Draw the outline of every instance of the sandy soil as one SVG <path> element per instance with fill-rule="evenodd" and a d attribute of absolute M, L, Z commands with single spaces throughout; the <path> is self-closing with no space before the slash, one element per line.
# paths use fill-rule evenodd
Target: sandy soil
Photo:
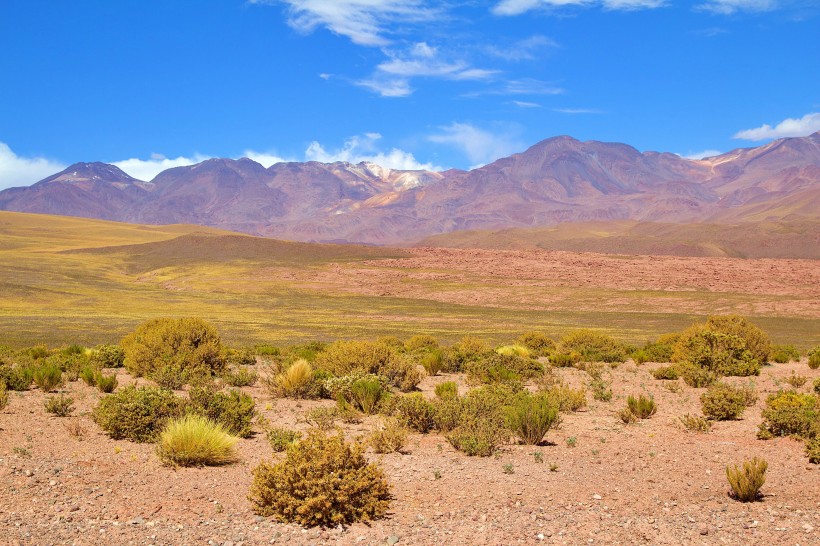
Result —
<path fill-rule="evenodd" d="M 549 432 L 546 446 L 506 445 L 495 457 L 476 458 L 457 453 L 440 434 L 411 435 L 405 454 L 369 455 L 384 467 L 395 497 L 389 517 L 370 523 L 330 529 L 304 529 L 255 516 L 246 497 L 253 467 L 261 460 L 275 457 L 263 434 L 240 442 L 241 463 L 221 468 L 172 469 L 159 464 L 152 445 L 110 440 L 87 415 L 102 394 L 77 381 L 64 389 L 77 400 L 74 416 L 61 419 L 45 413 L 41 392 L 11 393 L 10 405 L 0 414 L 0 544 L 152 544 L 156 545 L 349 544 L 548 544 L 761 544 L 806 545 L 820 543 L 820 466 L 808 464 L 801 442 L 792 439 L 756 440 L 755 433 L 765 395 L 793 370 L 812 379 L 820 375 L 803 362 L 767 367 L 755 381 L 762 396 L 756 407 L 748 409 L 743 420 L 716 423 L 711 434 L 686 433 L 676 421 L 683 413 L 699 413 L 699 391 L 680 383 L 676 393 L 649 375 L 654 365 L 625 364 L 612 371 L 614 398 L 608 403 L 590 400 L 588 410 L 566 416 L 560 428 Z M 761 455 L 770 463 L 763 501 L 743 504 L 727 497 L 726 464 Z M 331 402 L 273 400 L 258 386 L 244 389 L 255 398 L 262 414 L 273 423 L 305 429 L 299 418 L 306 409 Z M 652 393 L 660 407 L 655 417 L 627 427 L 616 416 L 627 394 Z M 349 438 L 364 433 L 377 425 L 374 418 L 346 428 Z M 566 381 L 577 386 L 588 380 L 584 371 L 559 370 Z M 435 384 L 454 376 L 427 377 L 421 388 L 430 397 Z M 86 431 L 81 439 L 72 435 L 66 426 L 73 421 Z M 120 371 L 121 385 L 131 382 L 129 376 Z"/>

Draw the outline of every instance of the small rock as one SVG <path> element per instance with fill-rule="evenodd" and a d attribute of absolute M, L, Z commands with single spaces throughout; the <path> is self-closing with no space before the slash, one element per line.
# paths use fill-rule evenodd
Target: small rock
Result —
<path fill-rule="evenodd" d="M 546 538 L 545 537 L 543 533 L 540 533 L 536 535 L 537 540 L 542 541 Z"/>
<path fill-rule="evenodd" d="M 702 527 L 699 531 L 700 535 L 704 535 L 702 536 L 708 535 L 709 531 L 708 528 L 704 527 Z"/>
<path fill-rule="evenodd" d="M 595 500 L 602 500 L 602 496 L 598 494 L 595 494 L 591 497 Z"/>
<path fill-rule="evenodd" d="M 69 507 L 69 512 L 74 512 L 79 511 L 80 508 L 79 505 L 75 504 Z"/>
<path fill-rule="evenodd" d="M 387 539 L 387 544 L 391 546 L 392 546 L 398 543 L 400 539 L 399 536 L 395 535 L 390 535 Z"/>
<path fill-rule="evenodd" d="M 144 524 L 145 521 L 144 518 L 138 516 L 130 520 L 128 523 L 132 525 L 139 525 Z"/>

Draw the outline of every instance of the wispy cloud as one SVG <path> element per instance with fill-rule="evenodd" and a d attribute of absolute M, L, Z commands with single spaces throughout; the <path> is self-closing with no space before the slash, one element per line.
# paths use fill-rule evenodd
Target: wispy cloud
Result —
<path fill-rule="evenodd" d="M 694 152 L 680 156 L 687 159 L 696 160 L 704 159 L 704 158 L 717 156 L 722 154 L 723 152 L 716 150 L 704 150 L 699 152 Z"/>
<path fill-rule="evenodd" d="M 809 135 L 820 130 L 820 111 L 807 114 L 800 118 L 788 118 L 782 121 L 773 127 L 768 124 L 764 124 L 759 127 L 740 131 L 733 135 L 733 139 L 738 139 L 756 141 L 789 137 L 800 137 Z"/>
<path fill-rule="evenodd" d="M 66 165 L 56 161 L 42 157 L 29 157 L 17 156 L 6 143 L 0 142 L 0 189 L 29 185 L 58 172 L 66 168 Z"/>
<path fill-rule="evenodd" d="M 541 106 L 540 104 L 532 102 L 524 101 L 513 100 L 512 103 L 517 106 L 521 108 L 540 108 Z"/>
<path fill-rule="evenodd" d="M 390 35 L 400 26 L 432 20 L 439 15 L 439 10 L 428 7 L 423 0 L 249 0 L 253 4 L 274 4 L 283 3 L 288 6 L 288 24 L 299 32 L 309 33 L 320 27 L 325 28 L 336 34 L 347 37 L 354 43 L 365 46 L 385 46 L 391 43 Z"/>
<path fill-rule="evenodd" d="M 666 5 L 666 0 L 502 0 L 492 8 L 492 12 L 497 15 L 508 16 L 519 15 L 537 9 L 559 8 L 572 6 L 585 7 L 597 6 L 609 10 L 629 10 L 652 9 Z"/>
<path fill-rule="evenodd" d="M 492 56 L 509 61 L 518 61 L 533 60 L 538 58 L 539 54 L 546 50 L 560 47 L 558 43 L 553 40 L 542 35 L 534 35 L 530 37 L 520 40 L 508 45 L 493 44 L 485 47 L 485 51 Z"/>
<path fill-rule="evenodd" d="M 144 159 L 132 158 L 110 163 L 118 167 L 131 176 L 140 180 L 146 181 L 150 181 L 158 174 L 164 170 L 177 167 L 188 166 L 196 164 L 211 158 L 211 156 L 196 154 L 191 157 L 180 156 L 175 158 L 167 158 L 161 154 L 152 154 L 149 159 Z"/>
<path fill-rule="evenodd" d="M 267 168 L 274 164 L 284 162 L 292 161 L 292 159 L 283 158 L 276 154 L 264 152 L 257 152 L 253 150 L 247 150 L 243 152 L 243 156 L 256 162 Z"/>
<path fill-rule="evenodd" d="M 774 10 L 780 6 L 778 0 L 709 0 L 697 6 L 697 8 L 715 13 L 728 15 L 738 12 L 762 12 Z"/>
<path fill-rule="evenodd" d="M 553 111 L 560 113 L 572 115 L 593 114 L 601 114 L 605 113 L 602 110 L 590 108 L 554 108 Z"/>
<path fill-rule="evenodd" d="M 524 145 L 519 136 L 521 130 L 515 126 L 500 126 L 490 130 L 483 129 L 471 124 L 454 122 L 446 126 L 441 127 L 439 132 L 427 137 L 431 142 L 453 146 L 465 154 L 470 161 L 475 164 L 470 168 L 475 168 L 523 149 Z"/>
<path fill-rule="evenodd" d="M 349 137 L 340 148 L 330 151 L 317 141 L 311 143 L 305 152 L 305 160 L 327 163 L 341 161 L 352 163 L 367 162 L 398 170 L 422 170 L 439 171 L 444 169 L 431 163 L 418 162 L 412 153 L 396 148 L 392 148 L 386 152 L 379 149 L 378 142 L 383 136 L 378 133 L 364 133 L 366 134 Z"/>

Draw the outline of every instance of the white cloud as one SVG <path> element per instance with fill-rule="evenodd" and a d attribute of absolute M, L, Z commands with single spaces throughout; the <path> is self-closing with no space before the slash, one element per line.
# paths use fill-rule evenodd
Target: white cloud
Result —
<path fill-rule="evenodd" d="M 0 190 L 11 187 L 27 186 L 65 169 L 67 165 L 42 157 L 23 157 L 15 154 L 6 143 L 0 142 Z"/>
<path fill-rule="evenodd" d="M 757 12 L 762 12 L 774 10 L 779 6 L 778 0 L 707 0 L 706 2 L 697 6 L 698 8 L 720 14 L 731 14 L 742 11 Z"/>
<path fill-rule="evenodd" d="M 412 94 L 413 90 L 410 86 L 409 81 L 405 78 L 396 78 L 374 77 L 368 79 L 360 80 L 354 83 L 357 85 L 375 92 L 384 97 L 404 97 Z"/>
<path fill-rule="evenodd" d="M 740 131 L 733 135 L 733 139 L 738 139 L 756 141 L 789 137 L 800 137 L 809 135 L 820 130 L 820 112 L 805 114 L 802 118 L 788 118 L 782 121 L 773 127 L 769 124 L 765 124 L 759 127 Z"/>
<path fill-rule="evenodd" d="M 423 0 L 280 0 L 288 6 L 289 17 L 288 22 L 295 30 L 306 33 L 312 32 L 318 27 L 323 27 L 338 35 L 345 36 L 358 45 L 369 46 L 384 46 L 392 42 L 387 36 L 391 27 L 433 20 L 439 11 L 425 6 Z M 251 3 L 264 4 L 279 3 L 274 0 L 250 0 Z"/>
<path fill-rule="evenodd" d="M 501 0 L 492 8 L 492 12 L 497 15 L 508 16 L 519 15 L 532 10 L 542 8 L 557 8 L 569 6 L 599 6 L 608 10 L 628 10 L 651 9 L 661 7 L 666 4 L 666 0 Z"/>
<path fill-rule="evenodd" d="M 512 61 L 532 60 L 537 58 L 538 53 L 548 48 L 556 48 L 560 47 L 556 42 L 542 35 L 535 35 L 530 37 L 516 42 L 508 46 L 492 45 L 486 47 L 485 50 L 491 55 L 505 60 Z"/>
<path fill-rule="evenodd" d="M 378 149 L 377 143 L 383 136 L 377 133 L 367 133 L 363 135 L 359 135 L 348 138 L 340 149 L 329 151 L 317 141 L 313 141 L 305 151 L 305 160 L 326 163 L 341 161 L 351 163 L 368 162 L 377 164 L 381 166 L 399 170 L 419 170 L 440 171 L 445 169 L 430 163 L 420 163 L 413 154 L 393 147 L 389 151 L 384 152 Z"/>
<path fill-rule="evenodd" d="M 463 152 L 471 162 L 475 163 L 474 168 L 522 150 L 524 146 L 518 137 L 518 131 L 514 128 L 509 127 L 494 131 L 485 130 L 470 124 L 455 122 L 440 128 L 441 132 L 427 137 L 431 142 L 453 146 Z"/>
<path fill-rule="evenodd" d="M 263 152 L 258 152 L 251 150 L 245 150 L 243 156 L 256 162 L 267 168 L 274 164 L 278 163 L 292 161 L 274 154 Z"/>
<path fill-rule="evenodd" d="M 540 108 L 541 106 L 540 104 L 532 102 L 513 100 L 512 103 L 519 107 L 524 108 Z"/>
<path fill-rule="evenodd" d="M 150 159 L 145 160 L 136 158 L 132 158 L 111 163 L 133 177 L 145 181 L 150 181 L 161 172 L 170 168 L 193 165 L 211 158 L 211 156 L 196 154 L 192 157 L 186 157 L 180 156 L 176 158 L 167 158 L 160 154 L 152 154 Z"/>
<path fill-rule="evenodd" d="M 710 157 L 721 155 L 723 152 L 716 150 L 706 150 L 698 152 L 691 153 L 684 155 L 680 156 L 689 159 L 694 160 L 698 160 Z"/>
<path fill-rule="evenodd" d="M 587 114 L 600 114 L 605 113 L 599 109 L 585 108 L 554 108 L 553 111 L 560 113 L 568 114 L 572 115 Z"/>

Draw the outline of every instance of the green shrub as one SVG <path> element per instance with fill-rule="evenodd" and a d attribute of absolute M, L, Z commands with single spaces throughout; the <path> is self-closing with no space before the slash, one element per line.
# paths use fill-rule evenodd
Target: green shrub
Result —
<path fill-rule="evenodd" d="M 708 433 L 711 429 L 712 425 L 711 421 L 704 417 L 686 414 L 678 418 L 687 431 L 702 433 Z"/>
<path fill-rule="evenodd" d="M 228 385 L 235 387 L 253 386 L 257 382 L 258 378 L 257 372 L 243 365 L 236 365 L 232 367 L 226 367 L 222 375 L 223 381 Z"/>
<path fill-rule="evenodd" d="M 303 359 L 299 359 L 293 363 L 284 370 L 264 382 L 271 396 L 301 399 L 317 398 L 320 393 L 320 385 L 316 382 L 313 369 L 309 362 Z"/>
<path fill-rule="evenodd" d="M 452 381 L 447 381 L 436 385 L 435 389 L 435 393 L 438 398 L 458 398 L 458 387 L 456 383 Z"/>
<path fill-rule="evenodd" d="M 390 414 L 408 427 L 421 433 L 425 433 L 435 427 L 435 408 L 431 402 L 421 393 L 410 393 L 410 394 L 394 397 Z"/>
<path fill-rule="evenodd" d="M 620 419 L 621 419 L 623 423 L 628 425 L 637 422 L 638 418 L 631 410 L 627 405 L 619 411 L 618 415 Z"/>
<path fill-rule="evenodd" d="M 94 366 L 100 368 L 116 368 L 124 366 L 125 352 L 119 345 L 100 345 L 94 349 L 90 357 L 90 363 Z"/>
<path fill-rule="evenodd" d="M 565 384 L 559 383 L 541 391 L 557 404 L 561 412 L 575 412 L 586 407 L 587 403 L 585 389 L 574 389 Z"/>
<path fill-rule="evenodd" d="M 150 386 L 137 387 L 130 385 L 113 394 L 102 399 L 92 412 L 92 419 L 115 440 L 126 439 L 138 442 L 150 442 L 155 441 L 168 419 L 180 416 L 184 402 L 170 391 L 158 387 Z"/>
<path fill-rule="evenodd" d="M 610 363 L 625 362 L 627 358 L 627 351 L 625 346 L 608 335 L 587 329 L 582 329 L 570 332 L 561 338 L 558 345 L 558 350 L 562 353 L 578 353 L 581 357 L 581 361 L 588 362 L 605 362 Z"/>
<path fill-rule="evenodd" d="M 386 393 L 381 383 L 377 380 L 359 379 L 352 384 L 350 388 L 350 398 L 348 402 L 352 403 L 355 408 L 367 414 L 375 413 L 379 402 Z"/>
<path fill-rule="evenodd" d="M 250 396 L 236 389 L 232 389 L 225 392 L 220 392 L 209 386 L 200 386 L 189 389 L 189 410 L 222 425 L 228 433 L 244 438 L 252 436 L 252 421 L 256 414 L 255 403 Z"/>
<path fill-rule="evenodd" d="M 795 388 L 799 388 L 806 384 L 808 380 L 808 377 L 795 374 L 793 370 L 790 376 L 786 380 L 786 382 Z"/>
<path fill-rule="evenodd" d="M 703 413 L 707 417 L 714 420 L 732 420 L 741 418 L 746 408 L 746 395 L 743 390 L 723 382 L 719 382 L 712 385 L 701 395 L 700 399 Z"/>
<path fill-rule="evenodd" d="M 193 414 L 189 414 L 182 417 L 170 420 L 166 425 L 159 438 L 157 449 L 158 456 L 166 464 L 174 466 L 212 466 L 228 464 L 236 460 L 235 445 L 238 439 L 230 434 L 220 425 L 203 416 Z"/>
<path fill-rule="evenodd" d="M 79 373 L 79 377 L 83 382 L 92 387 L 96 386 L 97 369 L 90 365 L 81 369 Z"/>
<path fill-rule="evenodd" d="M 543 393 L 537 394 L 521 393 L 506 410 L 506 426 L 527 445 L 536 445 L 540 443 L 550 428 L 560 423 L 559 408 L 553 399 Z"/>
<path fill-rule="evenodd" d="M 404 345 L 405 350 L 411 352 L 421 350 L 431 350 L 439 347 L 438 341 L 433 336 L 425 334 L 415 335 L 408 340 Z"/>
<path fill-rule="evenodd" d="M 380 454 L 389 453 L 400 452 L 406 443 L 407 435 L 407 430 L 400 420 L 396 419 L 388 418 L 380 427 L 369 436 L 368 441 L 375 452 Z"/>
<path fill-rule="evenodd" d="M 627 406 L 632 413 L 639 419 L 647 419 L 654 415 L 657 410 L 657 406 L 652 397 L 647 397 L 641 394 L 637 399 L 631 395 L 627 397 Z"/>
<path fill-rule="evenodd" d="M 109 393 L 113 392 L 118 385 L 118 381 L 116 376 L 114 375 L 103 374 L 102 372 L 97 372 L 95 375 L 94 381 L 99 391 L 103 393 Z"/>
<path fill-rule="evenodd" d="M 45 362 L 32 370 L 32 379 L 39 389 L 46 393 L 52 391 L 62 384 L 62 372 L 59 366 L 47 362 Z"/>
<path fill-rule="evenodd" d="M 707 387 L 714 383 L 718 380 L 718 375 L 708 369 L 704 368 L 688 363 L 682 363 L 676 366 L 685 383 L 691 387 L 698 388 Z"/>
<path fill-rule="evenodd" d="M 510 356 L 516 356 L 520 358 L 526 359 L 530 359 L 532 355 L 529 349 L 523 345 L 515 344 L 510 345 L 506 345 L 496 348 L 495 352 L 501 355 Z"/>
<path fill-rule="evenodd" d="M 394 351 L 385 344 L 363 341 L 337 341 L 328 346 L 325 350 L 317 354 L 315 362 L 316 366 L 328 371 L 337 376 L 343 376 L 354 372 L 358 372 L 378 374 L 384 369 L 395 355 Z"/>
<path fill-rule="evenodd" d="M 808 441 L 805 447 L 805 451 L 810 463 L 816 464 L 820 464 L 820 436 Z"/>
<path fill-rule="evenodd" d="M 160 387 L 170 390 L 181 390 L 188 381 L 188 375 L 183 368 L 175 364 L 168 364 L 154 369 L 146 376 L 154 382 Z"/>
<path fill-rule="evenodd" d="M 459 407 L 454 411 L 450 409 L 451 417 L 457 417 L 457 425 L 444 435 L 449 443 L 456 449 L 470 456 L 488 456 L 493 454 L 500 444 L 508 440 L 509 436 L 505 426 L 504 408 L 510 401 L 513 395 L 511 389 L 501 386 L 494 387 L 480 387 L 471 391 L 465 397 L 455 400 Z M 443 422 L 441 410 L 447 404 L 441 404 L 438 408 L 437 417 L 439 422 Z"/>
<path fill-rule="evenodd" d="M 803 394 L 792 391 L 784 391 L 771 395 L 767 398 L 766 405 L 762 412 L 763 421 L 757 436 L 764 438 L 774 436 L 787 436 L 792 435 L 804 438 L 812 438 L 820 434 L 820 428 L 817 424 L 820 420 L 820 410 L 817 397 L 810 394 Z"/>
<path fill-rule="evenodd" d="M 386 378 L 389 384 L 397 388 L 403 392 L 409 392 L 415 389 L 423 378 L 423 374 L 413 359 L 405 355 L 395 355 L 379 373 Z"/>
<path fill-rule="evenodd" d="M 800 361 L 800 352 L 792 345 L 771 345 L 770 362 L 781 363 L 787 363 L 793 361 Z"/>
<path fill-rule="evenodd" d="M 477 338 L 470 336 L 465 336 L 457 343 L 443 351 L 443 371 L 451 373 L 461 372 L 465 368 L 467 363 L 478 360 L 492 351 L 484 342 Z"/>
<path fill-rule="evenodd" d="M 816 378 L 813 383 L 813 389 L 815 393 L 816 394 L 820 395 L 820 378 Z"/>
<path fill-rule="evenodd" d="M 771 348 L 769 338 L 764 332 L 741 317 L 735 316 L 710 317 L 706 323 L 693 325 L 682 333 L 676 345 L 672 358 L 672 362 L 688 362 L 721 375 L 747 376 L 759 374 L 761 365 L 767 362 Z"/>
<path fill-rule="evenodd" d="M 571 367 L 579 363 L 582 358 L 580 354 L 575 352 L 569 353 L 554 353 L 549 356 L 549 360 L 551 365 L 558 368 Z"/>
<path fill-rule="evenodd" d="M 305 526 L 328 526 L 345 525 L 360 521 L 366 521 L 383 516 L 389 507 L 390 495 L 389 486 L 381 469 L 365 460 L 362 446 L 358 444 L 349 445 L 342 436 L 327 436 L 314 430 L 303 440 L 289 447 L 285 460 L 277 464 L 260 463 L 253 471 L 253 481 L 249 496 L 255 512 L 263 516 L 273 516 L 282 521 L 295 523 Z"/>
<path fill-rule="evenodd" d="M 442 351 L 437 349 L 429 352 L 422 356 L 421 363 L 423 367 L 429 376 L 435 376 L 444 368 L 444 355 Z"/>
<path fill-rule="evenodd" d="M 235 348 L 223 348 L 222 359 L 227 367 L 228 365 L 236 367 L 251 366 L 256 364 L 256 359 L 254 351 L 250 349 L 244 348 L 239 349 Z"/>
<path fill-rule="evenodd" d="M 671 361 L 674 347 L 678 340 L 680 334 L 666 334 L 661 336 L 654 342 L 648 342 L 641 348 L 633 352 L 631 356 L 637 365 L 649 362 L 663 363 Z"/>
<path fill-rule="evenodd" d="M 527 347 L 533 356 L 548 356 L 556 350 L 556 342 L 544 334 L 536 331 L 530 331 L 523 334 L 517 338 L 517 344 Z"/>
<path fill-rule="evenodd" d="M 810 350 L 808 354 L 808 365 L 810 369 L 816 369 L 820 368 L 820 345 Z"/>
<path fill-rule="evenodd" d="M 760 497 L 760 490 L 765 482 L 765 476 L 768 466 L 766 461 L 756 457 L 751 460 L 744 461 L 743 466 L 726 467 L 726 475 L 731 487 L 731 496 L 737 500 L 744 502 L 754 501 Z"/>
<path fill-rule="evenodd" d="M 680 376 L 678 367 L 674 366 L 663 366 L 653 370 L 652 374 L 655 379 L 662 380 L 677 380 Z"/>
<path fill-rule="evenodd" d="M 8 390 L 15 391 L 25 391 L 30 388 L 33 378 L 34 367 L 30 365 L 0 365 L 0 383 L 4 384 Z"/>
<path fill-rule="evenodd" d="M 194 370 L 206 375 L 221 372 L 224 366 L 222 358 L 222 347 L 219 335 L 215 327 L 200 319 L 194 318 L 173 319 L 169 318 L 158 318 L 144 323 L 123 339 L 122 346 L 125 354 L 124 363 L 129 372 L 136 376 L 151 376 L 155 370 L 165 368 L 189 373 Z"/>
<path fill-rule="evenodd" d="M 302 438 L 302 434 L 300 432 L 282 428 L 277 427 L 267 430 L 267 437 L 273 451 L 278 453 L 283 452 L 291 445 L 297 442 Z"/>
<path fill-rule="evenodd" d="M 49 397 L 44 401 L 44 406 L 47 412 L 55 415 L 59 417 L 64 417 L 69 415 L 73 410 L 73 398 L 61 394 L 57 396 Z"/>
<path fill-rule="evenodd" d="M 459 425 L 461 418 L 462 403 L 458 397 L 446 397 L 437 399 L 433 403 L 435 411 L 434 418 L 435 428 L 444 433 L 450 432 Z"/>
<path fill-rule="evenodd" d="M 544 369 L 543 365 L 537 361 L 512 354 L 489 353 L 478 360 L 471 361 L 465 364 L 464 369 L 469 383 L 476 384 L 504 383 L 519 389 L 523 379 L 530 379 L 543 373 Z"/>
<path fill-rule="evenodd" d="M 0 381 L 0 411 L 4 410 L 8 406 L 9 400 L 9 395 L 6 387 L 4 382 Z"/>
<path fill-rule="evenodd" d="M 318 430 L 326 432 L 334 428 L 335 422 L 340 416 L 340 411 L 338 407 L 319 407 L 308 410 L 305 414 L 305 422 L 310 426 Z M 341 396 L 338 400 L 344 400 Z"/>

